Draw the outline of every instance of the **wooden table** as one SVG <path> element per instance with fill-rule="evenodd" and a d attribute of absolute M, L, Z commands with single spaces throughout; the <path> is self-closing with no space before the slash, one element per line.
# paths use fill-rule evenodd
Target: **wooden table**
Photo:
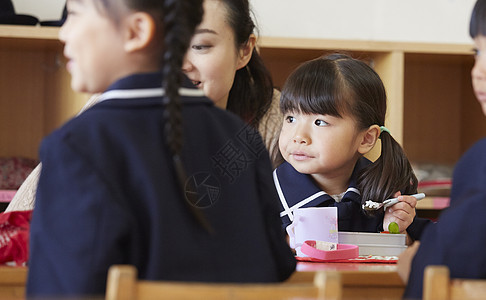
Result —
<path fill-rule="evenodd" d="M 327 263 L 305 262 L 298 262 L 296 271 L 287 282 L 297 283 L 298 282 L 313 282 L 315 275 L 320 272 L 337 272 L 340 276 L 343 287 L 342 299 L 401 299 L 405 287 L 398 275 L 396 264 L 376 263 Z M 27 267 L 16 267 L 0 266 L 0 299 L 24 299 L 25 295 L 25 287 L 27 275 Z"/>
<path fill-rule="evenodd" d="M 327 263 L 305 262 L 299 262 L 297 265 L 297 270 L 288 281 L 291 282 L 312 282 L 317 272 L 337 272 L 340 276 L 343 287 L 342 292 L 342 299 L 402 299 L 405 286 L 401 280 L 397 272 L 397 265 L 388 263 Z"/>
<path fill-rule="evenodd" d="M 0 299 L 25 299 L 25 288 L 27 277 L 27 267 L 13 267 L 2 265 L 0 265 Z"/>

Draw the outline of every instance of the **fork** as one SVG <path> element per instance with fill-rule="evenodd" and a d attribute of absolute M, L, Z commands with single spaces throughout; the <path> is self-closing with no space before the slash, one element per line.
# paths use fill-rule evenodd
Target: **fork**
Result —
<path fill-rule="evenodd" d="M 383 207 L 385 209 L 392 206 L 397 203 L 399 202 L 398 197 L 397 198 L 393 198 L 389 199 L 386 200 L 381 203 L 372 201 L 370 200 L 366 201 L 366 203 L 362 205 L 362 208 L 369 211 L 378 210 Z M 417 201 L 421 200 L 426 197 L 424 193 L 417 193 L 419 194 L 410 195 L 417 199 Z"/>

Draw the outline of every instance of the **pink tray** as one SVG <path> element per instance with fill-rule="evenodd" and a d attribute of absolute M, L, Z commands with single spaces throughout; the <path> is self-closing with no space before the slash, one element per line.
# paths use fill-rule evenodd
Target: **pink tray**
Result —
<path fill-rule="evenodd" d="M 313 240 L 309 240 L 304 242 L 304 243 L 301 247 L 301 251 L 305 254 L 312 258 L 318 259 L 324 261 L 328 261 L 357 258 L 359 255 L 359 248 L 357 245 L 343 244 L 337 244 L 337 250 L 324 251 L 315 248 L 316 243 L 317 242 Z"/>

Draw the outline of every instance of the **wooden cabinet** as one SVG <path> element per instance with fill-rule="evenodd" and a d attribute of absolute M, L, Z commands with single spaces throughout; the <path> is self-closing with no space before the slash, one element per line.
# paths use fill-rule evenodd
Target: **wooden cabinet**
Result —
<path fill-rule="evenodd" d="M 343 51 L 369 62 L 382 77 L 388 92 L 388 110 L 387 125 L 396 139 L 401 142 L 412 161 L 453 164 L 472 143 L 486 133 L 486 121 L 473 95 L 470 80 L 470 71 L 473 64 L 472 45 L 380 42 L 300 39 L 261 37 L 259 41 L 259 51 L 273 75 L 276 86 L 281 87 L 289 73 L 301 63 L 329 52 Z M 70 87 L 70 76 L 65 70 L 62 44 L 58 40 L 58 27 L 0 26 L 0 124 L 0 156 L 21 156 L 37 158 L 39 143 L 44 136 L 77 113 L 89 96 L 73 93 Z"/>
<path fill-rule="evenodd" d="M 486 134 L 486 120 L 472 92 L 470 72 L 474 62 L 472 45 L 407 43 L 395 42 L 355 41 L 336 40 L 291 39 L 268 37 L 261 37 L 259 43 L 259 51 L 274 77 L 275 85 L 281 87 L 290 72 L 303 62 L 331 52 L 344 52 L 369 62 L 380 75 L 386 87 L 388 96 L 388 108 L 386 124 L 397 141 L 402 144 L 411 161 L 421 163 L 454 164 L 463 153 L 475 141 Z"/>
<path fill-rule="evenodd" d="M 63 65 L 64 60 L 62 44 L 57 40 L 58 28 L 22 26 L 10 26 L 2 25 L 0 31 L 0 157 L 21 156 L 31 158 L 38 158 L 38 150 L 39 144 L 43 137 L 76 113 L 87 100 L 87 96 L 74 93 L 70 87 L 70 77 Z"/>

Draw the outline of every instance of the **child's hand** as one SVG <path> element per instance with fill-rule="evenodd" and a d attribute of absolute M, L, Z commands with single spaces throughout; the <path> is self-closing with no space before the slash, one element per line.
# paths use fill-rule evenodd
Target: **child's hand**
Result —
<path fill-rule="evenodd" d="M 401 192 L 397 192 L 393 197 L 398 197 L 400 202 L 386 209 L 383 222 L 384 231 L 388 230 L 388 225 L 392 222 L 396 222 L 399 227 L 400 233 L 405 233 L 407 228 L 412 222 L 416 214 L 415 208 L 417 203 L 416 197 L 408 196 L 401 196 Z"/>

